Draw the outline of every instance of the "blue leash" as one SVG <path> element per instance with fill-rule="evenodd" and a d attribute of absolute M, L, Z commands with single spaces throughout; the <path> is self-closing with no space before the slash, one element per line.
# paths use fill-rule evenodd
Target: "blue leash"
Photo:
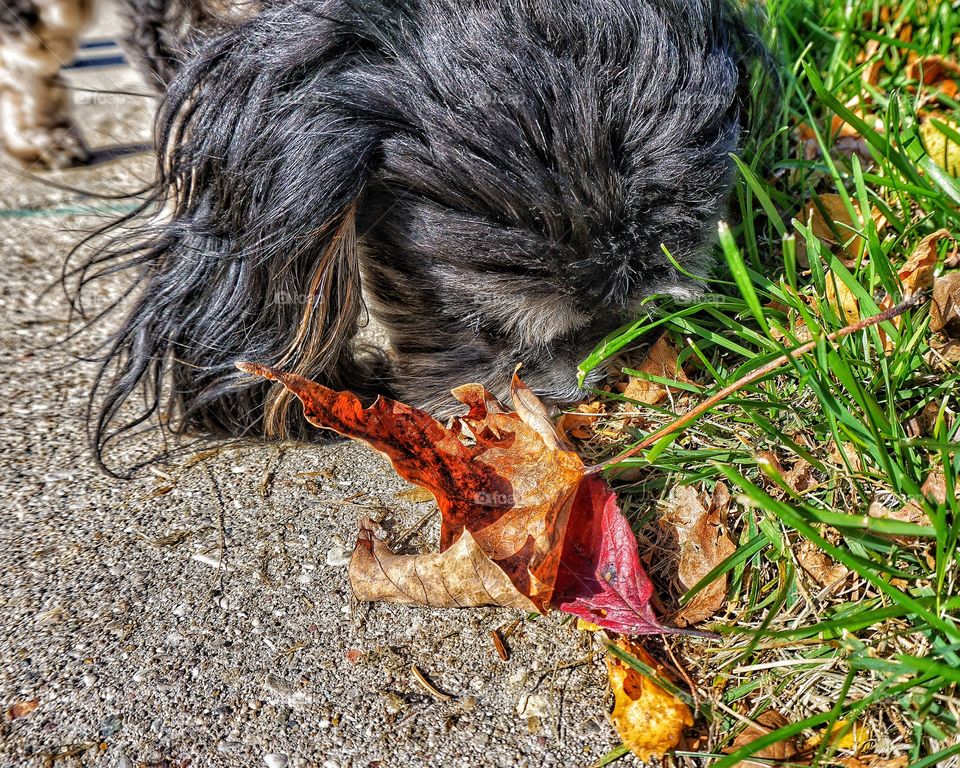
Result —
<path fill-rule="evenodd" d="M 108 39 L 84 41 L 80 45 L 81 54 L 63 69 L 86 69 L 101 68 L 126 65 L 127 61 L 115 41 Z M 106 55 L 82 55 L 86 51 L 101 51 L 116 48 L 117 53 Z"/>

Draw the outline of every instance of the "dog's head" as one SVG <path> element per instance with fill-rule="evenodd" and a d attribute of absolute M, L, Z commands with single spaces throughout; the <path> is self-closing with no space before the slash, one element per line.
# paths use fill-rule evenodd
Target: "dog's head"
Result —
<path fill-rule="evenodd" d="M 712 0 L 624 2 L 565 0 L 538 4 L 512 2 L 424 3 L 416 23 L 398 27 L 396 64 L 364 73 L 387 97 L 396 125 L 383 135 L 363 206 L 365 289 L 392 339 L 401 394 L 436 408 L 449 402 L 447 390 L 460 381 L 479 380 L 502 393 L 517 362 L 524 363 L 524 377 L 539 395 L 564 403 L 577 399 L 576 366 L 607 333 L 638 316 L 641 301 L 657 293 L 689 298 L 701 288 L 696 277 L 709 271 L 711 242 L 729 190 L 734 152 L 741 135 L 743 32 L 728 6 Z M 683 267 L 678 271 L 664 249 Z"/>

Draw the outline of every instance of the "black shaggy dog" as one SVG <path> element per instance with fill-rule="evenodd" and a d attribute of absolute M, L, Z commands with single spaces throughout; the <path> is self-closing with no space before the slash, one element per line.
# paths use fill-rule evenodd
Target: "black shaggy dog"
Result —
<path fill-rule="evenodd" d="M 528 384 L 547 400 L 563 403 L 579 399 L 575 366 L 605 334 L 635 315 L 640 300 L 657 293 L 689 298 L 699 286 L 671 265 L 661 246 L 693 274 L 708 272 L 712 239 L 731 183 L 732 154 L 741 140 L 749 84 L 746 75 L 760 48 L 735 6 L 721 0 L 301 0 L 274 5 L 203 43 L 171 83 L 157 120 L 159 182 L 152 205 L 132 218 L 155 217 L 132 236 L 88 264 L 89 274 L 136 269 L 138 298 L 114 340 L 98 385 L 103 406 L 96 424 L 96 448 L 160 410 L 175 428 L 285 436 L 306 435 L 300 412 L 277 387 L 238 372 L 236 361 L 256 361 L 294 371 L 338 388 L 389 391 L 409 402 L 443 412 L 451 386 L 477 380 L 502 394 L 518 361 Z M 385 367 L 356 349 L 355 336 L 368 308 L 390 338 Z M 145 386 L 147 408 L 131 417 L 122 405 Z"/>

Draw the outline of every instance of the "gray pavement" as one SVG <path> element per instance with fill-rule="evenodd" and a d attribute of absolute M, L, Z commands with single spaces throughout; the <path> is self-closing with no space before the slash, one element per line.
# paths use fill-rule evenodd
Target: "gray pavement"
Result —
<path fill-rule="evenodd" d="M 436 611 L 407 607 L 353 604 L 345 564 L 361 511 L 371 511 L 399 531 L 423 517 L 429 506 L 398 495 L 405 487 L 379 457 L 359 445 L 295 446 L 185 444 L 172 460 L 143 469 L 129 482 L 100 475 L 87 449 L 84 416 L 94 368 L 74 357 L 95 339 L 49 347 L 67 332 L 67 303 L 54 285 L 69 247 L 103 219 L 88 210 L 101 210 L 109 201 L 49 186 L 51 182 L 106 194 L 135 190 L 151 177 L 152 158 L 142 154 L 92 168 L 26 177 L 0 156 L 0 567 L 0 707 L 37 701 L 36 709 L 23 717 L 0 716 L 0 766 L 324 766 L 570 766 L 591 764 L 617 743 L 606 717 L 605 672 L 580 633 L 558 615 L 530 620 L 506 610 Z M 130 69 L 117 67 L 74 71 L 75 96 L 86 135 L 94 146 L 109 147 L 147 141 L 152 100 L 109 91 L 147 91 Z M 509 662 L 498 657 L 488 632 L 518 620 Z M 410 674 L 415 664 L 449 699 L 435 699 Z M 435 520 L 411 542 L 424 547 L 434 540 Z M 91 37 L 107 37 L 116 30 L 105 16 Z M 120 449 L 115 458 L 128 462 L 141 443 Z"/>

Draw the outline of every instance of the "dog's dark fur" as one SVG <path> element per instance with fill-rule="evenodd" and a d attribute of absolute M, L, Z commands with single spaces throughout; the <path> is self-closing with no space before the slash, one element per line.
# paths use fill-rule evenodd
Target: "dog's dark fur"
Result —
<path fill-rule="evenodd" d="M 388 387 L 404 400 L 441 412 L 450 405 L 450 387 L 477 380 L 502 394 L 518 361 L 533 390 L 558 403 L 577 400 L 576 366 L 599 339 L 636 313 L 639 301 L 657 292 L 690 297 L 699 286 L 672 266 L 661 244 L 690 272 L 704 274 L 710 269 L 710 244 L 727 195 L 745 109 L 745 69 L 759 48 L 732 4 L 715 0 L 302 0 L 273 7 L 204 43 L 172 81 L 157 120 L 159 154 L 156 217 L 123 246 L 93 260 L 90 274 L 130 267 L 139 283 L 137 301 L 114 340 L 100 381 L 103 407 L 95 429 L 98 450 L 117 432 L 161 409 L 176 428 L 301 436 L 302 416 L 278 390 L 235 370 L 237 360 L 259 361 L 349 389 Z M 390 338 L 390 359 L 387 371 L 356 353 L 354 338 L 365 311 L 364 299 Z M 147 410 L 127 420 L 121 407 L 142 387 L 147 392 Z"/>

